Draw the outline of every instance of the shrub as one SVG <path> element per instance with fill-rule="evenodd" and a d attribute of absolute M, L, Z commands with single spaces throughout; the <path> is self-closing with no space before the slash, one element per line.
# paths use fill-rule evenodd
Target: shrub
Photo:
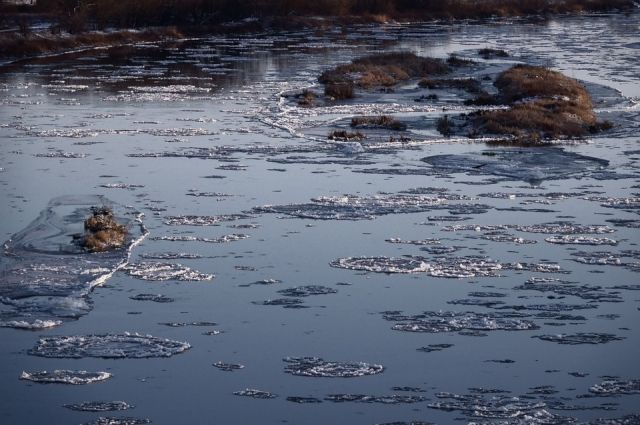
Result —
<path fill-rule="evenodd" d="M 452 122 L 448 119 L 447 115 L 444 115 L 444 116 L 438 119 L 436 129 L 437 127 L 438 132 L 447 137 L 451 136 L 453 133 L 453 126 Z"/>
<path fill-rule="evenodd" d="M 389 130 L 402 131 L 406 130 L 407 126 L 403 123 L 390 116 L 386 115 L 382 115 L 380 116 L 364 116 L 356 117 L 352 118 L 351 123 L 351 127 L 373 127 L 389 129 Z"/>
<path fill-rule="evenodd" d="M 353 83 L 349 82 L 334 82 L 326 84 L 325 89 L 325 95 L 335 100 L 350 99 L 354 97 L 354 87 Z"/>
<path fill-rule="evenodd" d="M 440 59 L 420 57 L 412 53 L 401 52 L 369 56 L 357 59 L 348 64 L 340 65 L 333 69 L 323 72 L 318 79 L 320 83 L 327 85 L 349 83 L 368 89 L 379 87 L 390 87 L 411 78 L 417 78 L 443 74 L 449 71 L 448 66 Z"/>

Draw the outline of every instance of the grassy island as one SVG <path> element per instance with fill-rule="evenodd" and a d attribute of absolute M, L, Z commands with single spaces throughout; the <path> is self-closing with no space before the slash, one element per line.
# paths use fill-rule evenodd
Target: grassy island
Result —
<path fill-rule="evenodd" d="M 499 92 L 495 99 L 497 103 L 508 105 L 509 109 L 482 111 L 470 115 L 475 132 L 482 134 L 510 135 L 523 142 L 537 142 L 545 139 L 560 138 L 578 138 L 610 127 L 609 123 L 599 121 L 594 112 L 590 95 L 581 83 L 558 72 L 543 67 L 526 65 L 517 65 L 499 74 L 494 84 L 498 88 Z"/>

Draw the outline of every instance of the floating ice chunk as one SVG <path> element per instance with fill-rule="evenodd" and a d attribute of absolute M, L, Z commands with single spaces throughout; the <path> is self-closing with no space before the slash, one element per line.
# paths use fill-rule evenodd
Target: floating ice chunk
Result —
<path fill-rule="evenodd" d="M 333 294 L 339 292 L 332 288 L 327 287 L 319 285 L 307 285 L 305 286 L 300 286 L 292 288 L 289 288 L 277 291 L 279 293 L 286 296 L 295 297 L 305 297 L 313 295 L 320 295 Z"/>
<path fill-rule="evenodd" d="M 138 294 L 138 295 L 130 297 L 129 298 L 133 300 L 140 301 L 150 301 L 160 303 L 165 303 L 174 302 L 175 300 L 174 299 L 161 294 Z"/>
<path fill-rule="evenodd" d="M 100 417 L 93 421 L 83 424 L 84 425 L 142 425 L 152 423 L 149 419 L 136 418 L 128 417 Z"/>
<path fill-rule="evenodd" d="M 247 388 L 247 389 L 239 391 L 234 392 L 233 394 L 239 396 L 243 396 L 260 399 L 273 399 L 279 396 L 270 392 L 256 389 Z"/>
<path fill-rule="evenodd" d="M 409 404 L 427 401 L 427 398 L 423 396 L 411 395 L 400 395 L 376 396 L 360 394 L 331 394 L 324 398 L 328 401 L 340 403 L 345 402 L 371 403 L 390 404 Z"/>
<path fill-rule="evenodd" d="M 366 152 L 363 146 L 360 142 L 351 141 L 353 142 L 345 142 L 338 144 L 340 151 L 347 155 L 354 155 Z"/>
<path fill-rule="evenodd" d="M 11 328 L 33 330 L 37 330 L 46 329 L 58 326 L 62 324 L 62 320 L 47 320 L 35 319 L 34 321 L 30 322 L 26 320 L 14 320 L 4 321 L 0 320 L 0 327 L 6 327 Z"/>
<path fill-rule="evenodd" d="M 569 235 L 572 234 L 603 234 L 616 232 L 615 230 L 605 225 L 580 225 L 569 222 L 562 221 L 558 222 L 530 225 L 517 225 L 511 226 L 516 230 L 524 232 L 536 233 L 557 234 Z"/>
<path fill-rule="evenodd" d="M 622 261 L 621 258 L 613 253 L 604 251 L 594 252 L 579 251 L 570 254 L 574 256 L 573 260 L 580 263 L 592 265 L 622 265 Z"/>
<path fill-rule="evenodd" d="M 251 303 L 257 305 L 272 306 L 281 306 L 287 308 L 307 308 L 303 305 L 304 301 L 300 299 L 296 298 L 278 298 L 274 299 L 271 299 L 263 301 L 254 301 Z"/>
<path fill-rule="evenodd" d="M 134 407 L 123 401 L 112 401 L 110 402 L 86 402 L 74 404 L 67 404 L 63 406 L 69 409 L 75 411 L 92 412 L 120 411 L 127 410 Z"/>
<path fill-rule="evenodd" d="M 178 253 L 168 252 L 166 253 L 146 253 L 140 254 L 140 257 L 144 259 L 158 259 L 162 260 L 183 259 L 199 259 L 203 256 L 199 254 L 187 253 Z M 153 240 L 159 240 L 158 238 Z"/>
<path fill-rule="evenodd" d="M 382 273 L 410 273 L 427 272 L 431 266 L 422 259 L 383 257 L 346 257 L 330 262 L 331 267 Z"/>
<path fill-rule="evenodd" d="M 177 225 L 202 226 L 207 226 L 216 225 L 221 222 L 226 222 L 249 218 L 253 218 L 249 215 L 237 214 L 233 214 L 229 215 L 209 216 L 186 215 L 178 216 L 170 216 L 165 220 L 165 224 L 174 226 Z"/>
<path fill-rule="evenodd" d="M 495 276 L 502 266 L 498 263 L 486 259 L 473 257 L 461 257 L 437 258 L 429 260 L 424 257 L 406 256 L 401 258 L 381 257 L 351 257 L 343 258 L 329 262 L 332 267 L 383 273 L 426 273 L 432 277 L 455 278 L 462 278 L 480 276 Z"/>
<path fill-rule="evenodd" d="M 640 394 L 640 380 L 636 379 L 626 381 L 617 379 L 608 379 L 589 388 L 589 392 L 590 392 L 599 396 L 613 396 L 633 394 Z"/>
<path fill-rule="evenodd" d="M 545 241 L 555 244 L 562 244 L 585 245 L 592 245 L 596 246 L 603 245 L 612 245 L 614 246 L 618 244 L 616 240 L 608 238 L 598 237 L 583 236 L 565 235 L 560 236 L 556 236 L 545 238 Z"/>
<path fill-rule="evenodd" d="M 124 269 L 129 275 L 143 280 L 152 281 L 165 281 L 169 280 L 186 281 L 206 281 L 214 279 L 214 275 L 199 272 L 183 265 L 171 263 L 143 262 L 139 263 L 134 263 L 127 265 Z"/>
<path fill-rule="evenodd" d="M 398 238 L 392 238 L 384 240 L 389 243 L 401 244 L 422 245 L 437 245 L 441 243 L 440 240 L 436 239 L 411 240 L 405 240 Z"/>
<path fill-rule="evenodd" d="M 385 320 L 400 322 L 391 327 L 395 330 L 409 332 L 431 333 L 452 332 L 458 332 L 467 330 L 478 331 L 492 331 L 497 330 L 520 331 L 538 329 L 538 326 L 534 322 L 498 313 L 450 312 L 425 312 L 415 316 L 402 316 L 385 314 Z"/>
<path fill-rule="evenodd" d="M 271 213 L 284 214 L 299 218 L 326 220 L 368 220 L 381 215 L 425 212 L 445 206 L 448 200 L 443 197 L 438 197 L 422 195 L 400 194 L 395 195 L 378 195 L 367 197 L 363 197 L 355 195 L 325 196 L 312 199 L 312 203 L 284 205 L 268 205 L 254 208 L 252 212 L 261 213 Z"/>
<path fill-rule="evenodd" d="M 135 333 L 125 333 L 123 334 L 109 334 L 74 336 L 58 336 L 41 338 L 34 347 L 28 353 L 36 356 L 54 358 L 82 358 L 87 357 L 110 358 L 133 358 L 166 357 L 181 353 L 192 347 L 188 343 L 159 338 L 148 335 L 142 335 Z"/>
<path fill-rule="evenodd" d="M 532 337 L 546 341 L 555 342 L 560 344 L 569 345 L 592 344 L 604 344 L 613 341 L 617 341 L 625 339 L 624 337 L 619 337 L 613 334 L 605 333 L 594 333 L 559 334 L 553 335 L 540 335 Z"/>
<path fill-rule="evenodd" d="M 300 404 L 313 404 L 322 403 L 322 400 L 314 397 L 289 396 L 291 397 L 287 397 L 287 401 L 288 401 Z"/>
<path fill-rule="evenodd" d="M 44 371 L 40 372 L 22 372 L 20 379 L 41 383 L 58 383 L 76 385 L 83 385 L 106 380 L 112 377 L 112 374 L 107 372 L 91 372 L 83 371 L 61 370 L 55 370 L 51 372 Z"/>
<path fill-rule="evenodd" d="M 326 361 L 317 357 L 287 357 L 282 360 L 288 364 L 285 367 L 285 372 L 293 375 L 313 377 L 358 377 L 382 373 L 385 369 L 382 365 L 359 362 L 342 362 Z"/>
<path fill-rule="evenodd" d="M 241 364 L 228 363 L 224 363 L 224 362 L 219 361 L 215 363 L 214 362 L 213 366 L 221 370 L 226 371 L 233 371 L 243 369 L 245 366 Z"/>
<path fill-rule="evenodd" d="M 228 243 L 243 240 L 248 238 L 251 236 L 244 234 L 231 234 L 225 235 L 215 238 L 208 238 L 193 236 L 163 236 L 150 238 L 153 240 L 167 241 L 178 242 L 193 242 L 216 243 Z"/>
<path fill-rule="evenodd" d="M 533 401 L 525 401 L 518 397 L 495 395 L 488 397 L 484 397 L 477 395 L 460 395 L 442 392 L 435 394 L 438 398 L 445 401 L 431 402 L 428 406 L 433 409 L 449 411 L 458 411 L 467 416 L 477 418 L 503 419 L 508 420 L 507 424 L 565 424 L 568 422 L 552 422 L 560 418 L 546 411 L 546 404 L 541 402 Z M 545 421 L 540 421 L 543 417 Z M 504 422 L 496 422 L 501 424 Z"/>

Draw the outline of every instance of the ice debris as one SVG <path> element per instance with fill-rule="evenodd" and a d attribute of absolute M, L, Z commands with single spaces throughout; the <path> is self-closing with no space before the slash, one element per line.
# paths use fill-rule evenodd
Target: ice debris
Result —
<path fill-rule="evenodd" d="M 20 379 L 41 383 L 56 383 L 76 385 L 83 385 L 106 380 L 112 377 L 112 374 L 107 372 L 91 372 L 83 371 L 61 370 L 55 370 L 50 372 L 46 371 L 36 372 L 22 372 Z"/>

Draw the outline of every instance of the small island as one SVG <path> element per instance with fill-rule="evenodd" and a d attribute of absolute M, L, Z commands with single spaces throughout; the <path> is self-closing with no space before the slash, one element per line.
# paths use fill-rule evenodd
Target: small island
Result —
<path fill-rule="evenodd" d="M 90 252 L 103 252 L 122 247 L 125 243 L 126 237 L 128 233 L 126 226 L 118 223 L 115 218 L 111 209 L 107 207 L 95 207 L 91 209 L 93 214 L 84 221 L 85 234 L 79 240 L 81 246 Z"/>

